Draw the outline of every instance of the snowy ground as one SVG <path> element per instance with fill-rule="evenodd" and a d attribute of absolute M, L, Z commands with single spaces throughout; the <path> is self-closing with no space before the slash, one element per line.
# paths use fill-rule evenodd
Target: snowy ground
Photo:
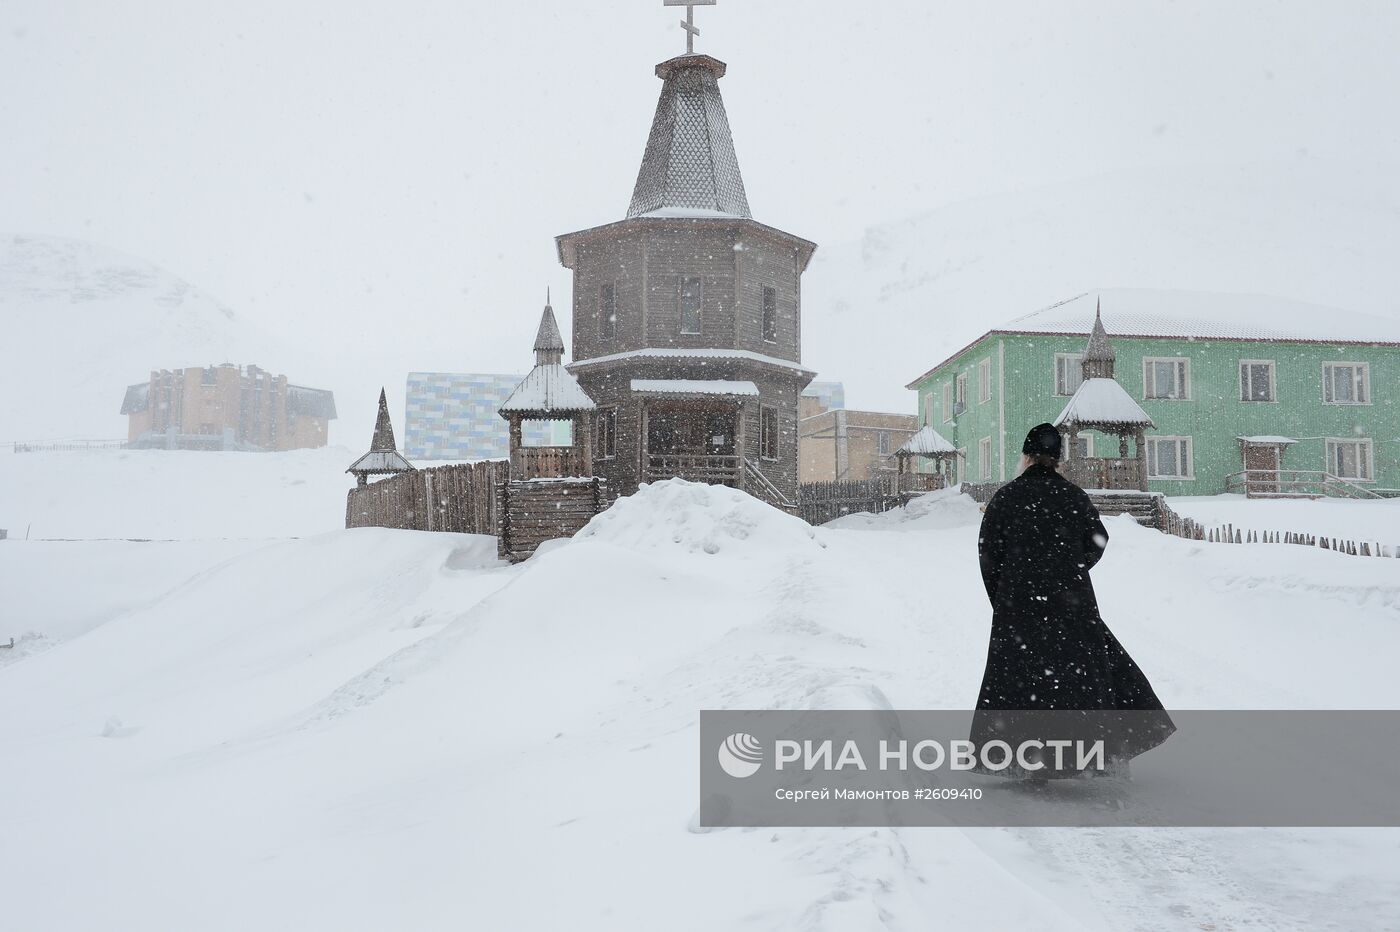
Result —
<path fill-rule="evenodd" d="M 281 541 L 0 543 L 0 592 L 20 592 L 27 626 L 48 631 L 46 646 L 0 668 L 0 838 L 6 927 L 29 929 L 814 929 L 1372 929 L 1392 927 L 1400 911 L 1400 830 L 697 830 L 696 711 L 703 708 L 967 707 L 978 687 L 990 619 L 975 568 L 975 505 L 937 494 L 904 511 L 814 530 L 731 490 L 665 482 L 621 502 L 580 536 L 513 568 L 496 563 L 491 538 L 361 529 Z M 1400 696 L 1390 675 L 1400 638 L 1400 575 L 1395 564 L 1303 548 L 1232 547 L 1175 540 L 1113 518 L 1109 553 L 1094 574 L 1105 616 L 1170 705 L 1180 708 L 1395 708 Z"/>
<path fill-rule="evenodd" d="M 1242 494 L 1168 498 L 1169 505 L 1180 514 L 1193 518 L 1212 528 L 1228 523 L 1245 530 L 1291 531 L 1361 541 L 1380 542 L 1389 546 L 1400 545 L 1400 499 L 1374 500 L 1355 500 L 1328 498 L 1315 500 L 1302 499 L 1248 500 Z"/>

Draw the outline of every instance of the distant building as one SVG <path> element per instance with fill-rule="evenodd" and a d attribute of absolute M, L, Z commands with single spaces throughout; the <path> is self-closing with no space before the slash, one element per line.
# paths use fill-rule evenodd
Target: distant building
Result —
<path fill-rule="evenodd" d="M 843 383 L 836 381 L 812 381 L 799 397 L 799 417 L 806 417 L 826 410 L 845 408 Z"/>
<path fill-rule="evenodd" d="M 128 442 L 133 446 L 150 448 L 278 451 L 326 446 L 329 420 L 337 418 L 333 395 L 330 391 L 289 384 L 286 375 L 275 375 L 252 365 L 245 367 L 227 363 L 211 367 L 152 371 L 148 381 L 127 387 L 120 413 L 128 416 Z"/>
<path fill-rule="evenodd" d="M 798 424 L 799 476 L 801 482 L 868 479 L 882 473 L 897 471 L 897 463 L 894 454 L 918 429 L 917 416 L 902 414 L 848 410 L 841 406 L 844 402 L 844 387 L 838 382 L 813 382 L 799 399 L 800 417 Z"/>
<path fill-rule="evenodd" d="M 1122 289 L 1084 294 L 993 328 L 907 385 L 918 393 L 922 423 L 934 425 L 963 455 L 968 481 L 1003 482 L 1015 476 L 1023 436 L 1036 423 L 1086 421 L 1073 403 L 1084 376 L 1086 346 L 1099 304 L 1116 362 L 1114 377 L 1129 400 L 1156 426 L 1143 438 L 1147 490 L 1173 495 L 1210 495 L 1230 491 L 1288 491 L 1308 490 L 1366 496 L 1368 489 L 1400 489 L 1400 394 L 1400 325 L 1393 321 L 1264 296 Z M 1130 460 L 1121 439 L 1091 425 L 1078 433 L 1075 458 Z"/>
<path fill-rule="evenodd" d="M 509 458 L 509 428 L 497 412 L 525 376 L 518 374 L 449 373 L 415 372 L 408 375 L 404 453 L 409 459 L 419 461 L 474 461 Z M 543 445 L 553 440 L 567 441 L 550 436 L 550 432 L 567 428 L 540 422 L 525 425 L 525 441 L 532 445 Z"/>

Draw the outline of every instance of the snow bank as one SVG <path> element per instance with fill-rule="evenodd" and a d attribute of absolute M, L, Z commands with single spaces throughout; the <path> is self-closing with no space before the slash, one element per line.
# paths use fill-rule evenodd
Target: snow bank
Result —
<path fill-rule="evenodd" d="M 685 553 L 726 554 L 733 555 L 780 554 L 792 551 L 816 550 L 823 546 L 814 529 L 799 518 L 784 513 L 737 489 L 673 479 L 641 486 L 636 494 L 619 499 L 611 508 L 594 518 L 574 539 L 600 541 L 640 551 L 672 550 Z"/>
<path fill-rule="evenodd" d="M 828 523 L 823 527 L 851 530 L 938 530 L 979 525 L 982 517 L 979 505 L 971 497 L 953 488 L 923 494 L 913 499 L 905 506 L 895 508 L 877 515 L 865 512 L 843 516 Z"/>

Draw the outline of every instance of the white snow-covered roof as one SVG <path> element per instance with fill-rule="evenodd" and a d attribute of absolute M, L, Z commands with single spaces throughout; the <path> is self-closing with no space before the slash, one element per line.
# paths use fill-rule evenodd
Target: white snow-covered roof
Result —
<path fill-rule="evenodd" d="M 529 372 L 498 410 L 503 413 L 510 412 L 524 413 L 535 412 L 565 412 L 595 409 L 595 403 L 583 390 L 574 376 L 561 364 L 546 364 L 537 366 Z"/>
<path fill-rule="evenodd" d="M 1101 306 L 1103 323 L 1110 338 L 1142 337 L 1380 343 L 1400 343 L 1400 322 L 1320 305 L 1262 295 L 1140 289 L 1108 289 L 1087 293 L 1022 316 L 998 327 L 996 331 L 1088 335 L 1093 325 L 1096 306 Z"/>
<path fill-rule="evenodd" d="M 1083 424 L 1095 424 L 1154 427 L 1154 423 L 1141 407 L 1115 379 L 1091 378 L 1082 382 L 1054 423 L 1057 427 L 1068 423 Z"/>
<path fill-rule="evenodd" d="M 361 471 L 366 472 L 398 472 L 410 470 L 414 468 L 409 461 L 396 451 L 372 451 L 365 454 L 355 461 L 346 471 L 351 472 Z"/>
<path fill-rule="evenodd" d="M 1266 435 L 1259 436 L 1242 436 L 1235 439 L 1253 444 L 1292 444 L 1298 442 L 1296 439 L 1282 436 Z"/>
<path fill-rule="evenodd" d="M 644 348 L 580 360 L 567 364 L 570 370 L 588 366 L 635 358 L 682 359 L 690 360 L 738 360 L 751 361 L 801 372 L 808 372 L 798 363 L 745 350 L 705 348 Z"/>
<path fill-rule="evenodd" d="M 758 396 L 760 392 L 754 382 L 748 381 L 722 380 L 694 380 L 678 379 L 674 380 L 634 379 L 631 382 L 631 391 L 641 393 Z"/>
<path fill-rule="evenodd" d="M 1263 295 L 1167 290 L 1113 288 L 1086 293 L 1013 319 L 986 332 L 905 385 L 912 390 L 932 374 L 992 334 L 1051 334 L 1089 337 L 1094 322 L 1096 306 L 1100 305 L 1108 338 L 1219 339 L 1400 345 L 1400 321 L 1309 303 Z"/>
<path fill-rule="evenodd" d="M 916 432 L 896 453 L 919 455 L 948 454 L 956 452 L 956 448 L 930 425 L 925 425 Z"/>

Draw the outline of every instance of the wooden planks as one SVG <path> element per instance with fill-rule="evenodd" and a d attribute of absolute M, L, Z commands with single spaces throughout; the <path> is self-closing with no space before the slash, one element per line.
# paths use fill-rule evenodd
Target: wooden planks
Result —
<path fill-rule="evenodd" d="M 418 469 L 350 490 L 347 499 L 346 527 L 379 527 L 484 534 L 497 534 L 498 504 L 496 489 L 508 477 L 509 465 L 504 461 L 485 461 Z"/>

